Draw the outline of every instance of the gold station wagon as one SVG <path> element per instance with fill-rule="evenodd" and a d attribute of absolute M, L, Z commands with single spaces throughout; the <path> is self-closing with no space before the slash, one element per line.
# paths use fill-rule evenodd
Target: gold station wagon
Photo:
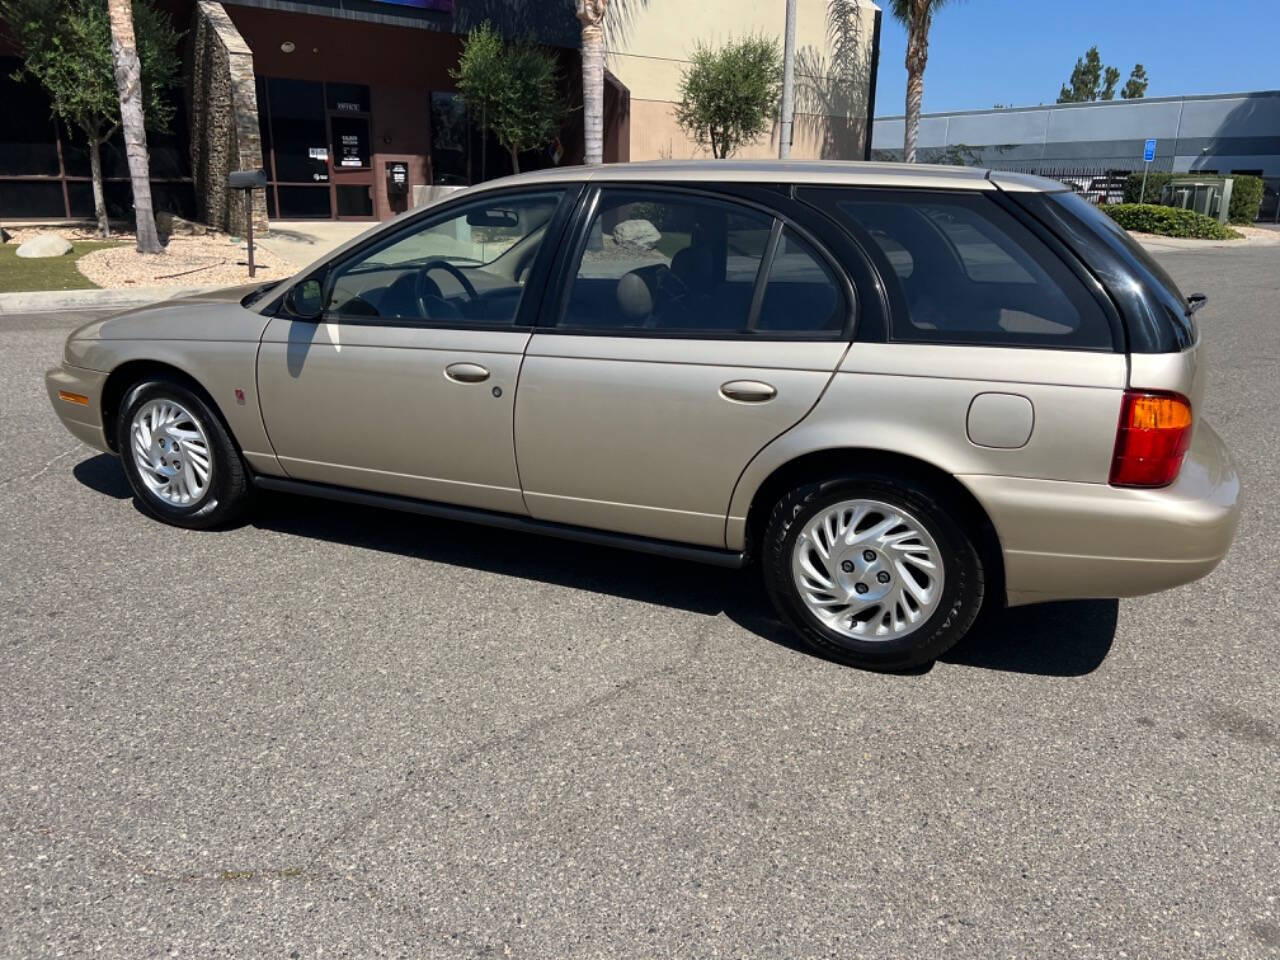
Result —
<path fill-rule="evenodd" d="M 50 399 L 69 431 L 90 445 L 119 455 L 142 508 L 162 521 L 191 528 L 229 523 L 247 506 L 254 488 L 294 492 L 602 543 L 734 567 L 757 561 L 776 609 L 813 648 L 850 664 L 892 670 L 932 660 L 965 635 L 985 601 L 1015 605 L 1060 599 L 1128 596 L 1166 589 L 1208 574 L 1226 553 L 1236 525 L 1240 485 L 1224 445 L 1201 415 L 1204 372 L 1194 314 L 1198 306 L 1111 220 L 1056 182 L 975 169 L 850 163 L 670 162 L 550 170 L 487 183 L 381 225 L 285 282 L 138 309 L 76 329 L 47 381 Z"/>

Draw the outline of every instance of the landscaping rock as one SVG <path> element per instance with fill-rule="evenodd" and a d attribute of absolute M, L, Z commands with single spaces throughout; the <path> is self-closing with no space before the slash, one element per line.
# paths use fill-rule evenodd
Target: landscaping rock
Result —
<path fill-rule="evenodd" d="M 661 239 L 661 232 L 648 220 L 638 218 L 624 221 L 616 225 L 613 232 L 615 242 L 626 245 L 647 248 L 651 247 Z"/>
<path fill-rule="evenodd" d="M 62 256 L 71 252 L 73 248 L 71 243 L 59 235 L 52 233 L 45 233 L 36 236 L 20 245 L 16 251 L 16 256 L 23 258 L 44 258 Z"/>
<path fill-rule="evenodd" d="M 158 231 L 162 238 L 166 239 L 171 236 L 203 236 L 209 233 L 209 228 L 203 224 L 187 220 L 169 211 L 157 211 L 155 217 Z"/>

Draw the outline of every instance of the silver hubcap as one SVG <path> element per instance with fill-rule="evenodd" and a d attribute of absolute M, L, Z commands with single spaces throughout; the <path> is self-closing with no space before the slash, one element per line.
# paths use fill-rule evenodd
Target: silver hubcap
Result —
<path fill-rule="evenodd" d="M 876 500 L 842 500 L 818 513 L 803 528 L 792 549 L 792 579 L 808 611 L 826 626 L 842 635 L 865 640 L 893 640 L 909 634 L 925 623 L 937 607 L 945 578 L 939 547 L 922 523 L 908 512 Z"/>
<path fill-rule="evenodd" d="M 213 473 L 210 447 L 205 430 L 198 420 L 180 404 L 168 399 L 158 399 L 146 402 L 134 415 L 131 426 L 133 457 L 144 485 L 153 496 L 170 505 L 189 506 L 201 500 L 208 490 Z"/>

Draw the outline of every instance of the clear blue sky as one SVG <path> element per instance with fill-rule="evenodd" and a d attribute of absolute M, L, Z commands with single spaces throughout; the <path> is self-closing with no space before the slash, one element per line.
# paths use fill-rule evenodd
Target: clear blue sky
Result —
<path fill-rule="evenodd" d="M 1076 61 L 1092 45 L 1097 44 L 1103 63 L 1121 69 L 1121 86 L 1135 63 L 1142 62 L 1150 80 L 1147 97 L 1280 89 L 1280 0 L 1069 0 L 950 0 L 935 17 L 931 32 L 923 102 L 924 112 L 989 108 L 996 104 L 1024 106 L 1055 102 Z M 904 114 L 906 31 L 886 9 L 883 18 L 875 111 L 878 117 Z"/>

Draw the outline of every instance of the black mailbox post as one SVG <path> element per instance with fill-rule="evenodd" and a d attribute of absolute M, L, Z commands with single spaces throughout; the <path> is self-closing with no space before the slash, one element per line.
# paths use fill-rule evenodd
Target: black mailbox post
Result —
<path fill-rule="evenodd" d="M 231 189 L 243 190 L 245 199 L 246 234 L 248 253 L 248 270 L 250 279 L 255 277 L 254 245 L 252 215 L 252 190 L 266 187 L 268 181 L 264 170 L 252 170 L 234 171 L 229 174 L 228 184 Z"/>

